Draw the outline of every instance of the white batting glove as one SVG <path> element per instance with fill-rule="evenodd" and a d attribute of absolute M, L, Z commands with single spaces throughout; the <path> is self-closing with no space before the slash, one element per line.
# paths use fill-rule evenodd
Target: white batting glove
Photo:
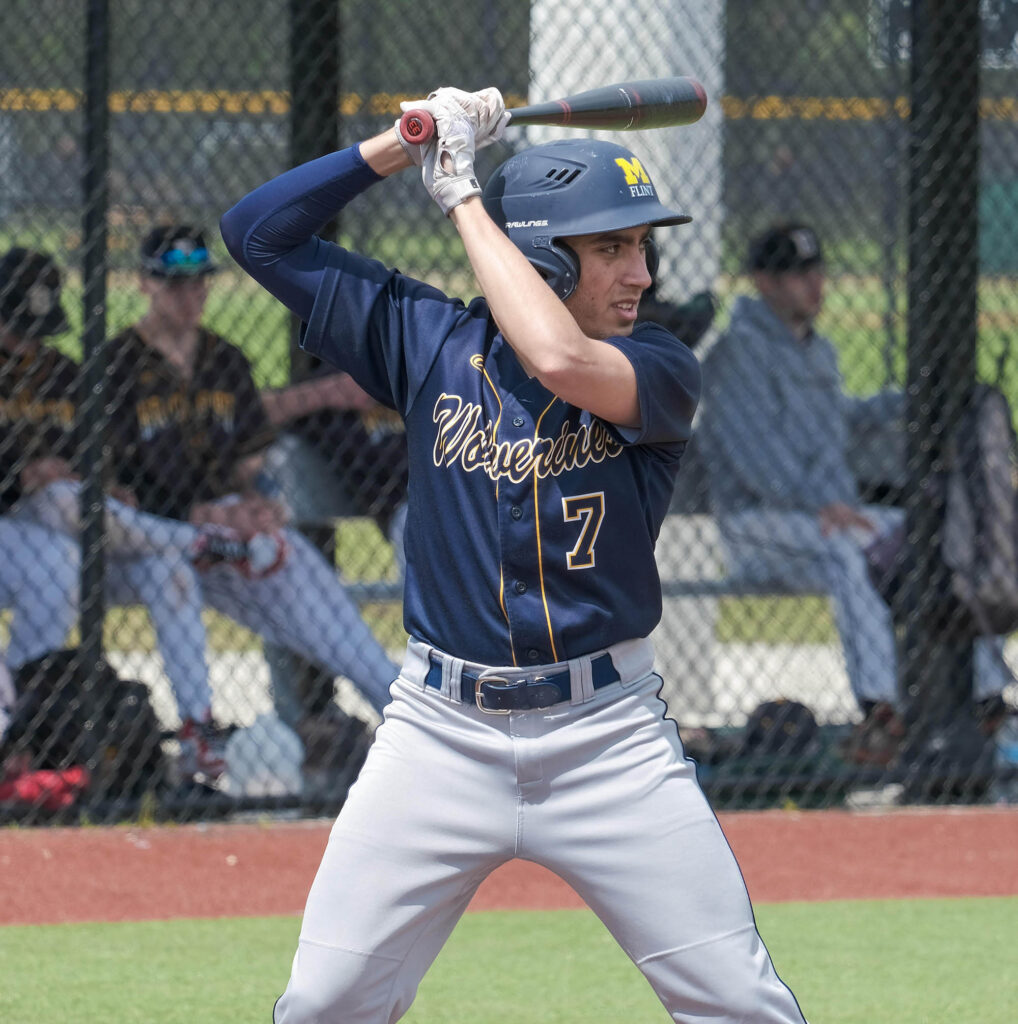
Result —
<path fill-rule="evenodd" d="M 402 101 L 399 108 L 404 112 L 412 109 L 428 111 L 434 119 L 440 111 L 454 117 L 457 108 L 467 115 L 473 125 L 475 138 L 475 151 L 491 144 L 501 138 L 509 121 L 502 96 L 498 89 L 491 87 L 472 93 L 450 87 L 443 87 L 431 92 L 426 100 Z M 410 160 L 419 167 L 422 163 L 421 146 L 409 142 L 402 136 L 398 119 L 394 126 L 399 141 Z"/>
<path fill-rule="evenodd" d="M 475 138 L 473 124 L 464 110 L 456 104 L 441 104 L 435 110 L 436 138 L 423 146 L 422 178 L 430 194 L 445 215 L 468 198 L 481 195 L 481 189 L 474 172 Z"/>
<path fill-rule="evenodd" d="M 501 139 L 509 120 L 502 95 L 497 88 L 489 87 L 473 93 L 450 87 L 442 87 L 429 94 L 428 102 L 438 108 L 454 104 L 459 106 L 469 118 L 474 129 L 475 141 L 475 152 Z"/>

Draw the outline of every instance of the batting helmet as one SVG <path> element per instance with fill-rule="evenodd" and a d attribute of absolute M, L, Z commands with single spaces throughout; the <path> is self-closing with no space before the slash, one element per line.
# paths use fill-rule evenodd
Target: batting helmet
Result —
<path fill-rule="evenodd" d="M 505 161 L 487 182 L 482 198 L 487 211 L 562 300 L 573 292 L 579 279 L 579 262 L 572 250 L 561 241 L 564 237 L 599 233 L 645 225 L 664 226 L 688 223 L 692 217 L 661 205 L 651 179 L 639 159 L 626 148 L 603 140 L 561 140 L 524 150 Z"/>

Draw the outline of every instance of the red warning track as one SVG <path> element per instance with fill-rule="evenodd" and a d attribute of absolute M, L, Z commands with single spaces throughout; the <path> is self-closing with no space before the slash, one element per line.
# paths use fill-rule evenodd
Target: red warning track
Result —
<path fill-rule="evenodd" d="M 299 913 L 328 836 L 330 821 L 144 828 L 8 830 L 0 833 L 0 925 L 87 921 L 153 920 L 182 917 L 254 916 Z M 724 814 L 720 817 L 755 902 L 808 900 L 1018 895 L 1018 808 L 963 808 L 866 813 L 769 811 Z M 539 909 L 579 907 L 583 904 L 568 886 L 546 870 L 519 861 L 497 870 L 480 889 L 470 909 Z"/>

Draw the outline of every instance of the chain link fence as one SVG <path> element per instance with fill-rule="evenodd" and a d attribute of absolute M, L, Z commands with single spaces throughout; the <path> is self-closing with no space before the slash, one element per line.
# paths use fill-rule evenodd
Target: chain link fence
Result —
<path fill-rule="evenodd" d="M 248 809 L 333 812 L 360 767 L 402 647 L 399 540 L 407 478 L 401 423 L 299 350 L 291 316 L 233 265 L 218 236 L 218 217 L 247 191 L 285 168 L 384 130 L 409 100 L 443 84 L 500 87 L 512 107 L 623 80 L 690 74 L 706 86 L 709 108 L 697 125 L 620 137 L 649 167 L 664 198 L 694 214 L 693 225 L 660 233 L 653 317 L 677 324 L 704 364 L 705 400 L 657 551 L 666 602 L 655 640 L 667 705 L 716 807 L 1017 800 L 1009 623 L 976 624 L 945 556 L 952 470 L 993 460 L 956 443 L 984 383 L 1018 399 L 1018 365 L 1010 352 L 1018 311 L 1018 2 L 886 0 L 699 0 L 604 6 L 571 0 L 451 0 L 439 7 L 373 0 L 163 0 L 7 0 L 0 16 L 0 319 L 4 352 L 0 373 L 0 592 L 5 610 L 4 751 L 0 815 L 23 822 L 205 817 Z M 411 173 L 356 201 L 323 233 L 466 299 L 477 291 L 459 242 Z M 776 223 L 812 228 L 823 250 L 826 284 L 813 342 L 763 329 L 791 360 L 751 362 L 768 282 L 820 278 L 793 240 L 791 262 L 747 264 L 750 242 Z M 834 477 L 845 469 L 876 531 L 820 530 Z M 481 180 L 514 150 L 570 130 L 516 128 L 478 158 Z M 994 477 L 1010 495 L 1014 465 L 1005 422 Z M 754 493 L 747 546 L 745 505 L 722 498 L 736 480 Z M 279 502 L 293 513 L 285 532 L 276 529 Z"/>

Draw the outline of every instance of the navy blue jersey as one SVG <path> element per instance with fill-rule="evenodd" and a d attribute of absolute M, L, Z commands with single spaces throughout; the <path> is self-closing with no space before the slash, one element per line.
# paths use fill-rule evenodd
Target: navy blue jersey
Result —
<path fill-rule="evenodd" d="M 618 428 L 558 399 L 535 378 L 529 378 L 495 326 L 483 298 L 467 304 L 373 261 L 313 237 L 313 230 L 357 192 L 378 179 L 355 150 L 346 150 L 290 171 L 252 193 L 223 218 L 223 237 L 243 266 L 307 322 L 301 343 L 314 354 L 351 374 L 365 390 L 403 415 L 406 426 L 410 471 L 404 623 L 408 633 L 465 660 L 486 664 L 541 664 L 577 657 L 623 640 L 649 635 L 661 616 L 661 593 L 653 551 L 700 394 L 700 373 L 695 357 L 672 334 L 653 324 L 641 324 L 629 338 L 609 338 L 633 363 L 638 383 L 642 425 L 631 429 Z"/>

